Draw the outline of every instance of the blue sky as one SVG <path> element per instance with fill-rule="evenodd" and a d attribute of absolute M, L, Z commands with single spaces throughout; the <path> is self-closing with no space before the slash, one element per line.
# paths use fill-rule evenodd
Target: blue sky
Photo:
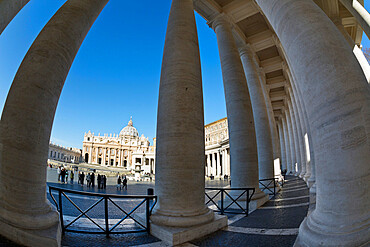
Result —
<path fill-rule="evenodd" d="M 158 93 L 161 64 L 164 41 L 171 0 L 154 1 L 150 0 L 132 1 L 110 0 L 94 24 L 81 47 L 75 59 L 65 83 L 57 108 L 52 132 L 51 141 L 64 146 L 82 147 L 83 134 L 89 130 L 96 133 L 119 133 L 132 116 L 134 125 L 138 130 L 140 135 L 143 134 L 151 139 L 155 136 Z M 34 40 L 45 24 L 66 0 L 51 1 L 47 0 L 31 0 L 14 19 L 0 36 L 0 115 L 1 113 L 12 81 L 24 56 Z M 203 82 L 205 114 L 205 124 L 226 117 L 226 110 L 222 82 L 222 77 L 216 37 L 203 18 L 196 14 L 201 57 Z M 365 35 L 363 41 L 363 46 L 370 47 L 370 42 Z M 366 9 L 370 9 L 370 2 L 365 0 Z"/>

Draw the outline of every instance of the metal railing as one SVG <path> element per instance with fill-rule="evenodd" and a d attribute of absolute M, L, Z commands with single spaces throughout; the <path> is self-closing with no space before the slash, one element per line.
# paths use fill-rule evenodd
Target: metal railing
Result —
<path fill-rule="evenodd" d="M 128 195 L 106 194 L 71 190 L 52 186 L 48 186 L 50 195 L 56 206 L 60 216 L 60 220 L 63 234 L 66 232 L 87 233 L 92 234 L 106 234 L 107 238 L 111 234 L 135 233 L 140 232 L 150 232 L 150 227 L 149 218 L 154 207 L 157 201 L 157 196 L 151 195 Z M 97 200 L 85 210 L 82 210 L 71 198 L 70 194 L 74 194 L 87 196 Z M 64 219 L 63 202 L 63 198 L 70 202 L 70 204 L 74 206 L 73 209 L 77 209 L 80 214 L 73 219 L 69 222 L 65 223 Z M 71 225 L 83 217 L 84 216 L 100 230 L 96 231 L 76 229 L 72 229 Z M 102 201 L 104 204 L 104 224 L 103 226 L 95 221 L 101 221 L 101 219 L 92 219 L 87 213 L 101 203 Z M 109 203 L 117 208 L 124 216 L 110 227 L 109 220 L 109 209 L 108 205 Z M 114 199 L 124 201 L 129 201 L 142 200 L 129 211 L 124 209 L 115 202 Z M 139 229 L 129 230 L 116 230 L 121 224 L 121 228 L 125 220 L 130 219 L 139 227 Z M 145 223 L 142 223 L 134 218 L 133 213 L 139 209 L 145 203 Z M 58 201 L 53 196 L 53 191 L 57 191 Z"/>
<path fill-rule="evenodd" d="M 256 189 L 252 188 L 205 188 L 206 191 L 205 194 L 208 199 L 206 203 L 207 206 L 210 206 L 207 204 L 211 203 L 216 206 L 217 210 L 213 211 L 220 212 L 222 216 L 223 214 L 227 213 L 234 214 L 246 214 L 246 216 L 248 216 L 249 210 L 249 204 L 253 195 Z M 231 194 L 226 191 L 238 191 L 241 193 L 235 197 L 234 198 Z M 243 195 L 245 195 L 245 201 L 246 205 L 244 209 L 244 207 L 240 205 L 242 200 Z M 211 196 L 207 193 L 207 190 L 216 191 L 215 195 Z M 219 196 L 220 194 L 219 203 L 221 204 L 219 204 L 213 200 Z M 225 208 L 225 195 L 227 196 L 226 198 L 230 199 L 230 201 L 226 200 L 228 204 Z M 230 207 L 233 205 L 237 206 L 236 207 L 236 210 Z"/>
<path fill-rule="evenodd" d="M 259 184 L 263 186 L 261 187 L 260 185 L 260 187 L 263 192 L 267 192 L 271 195 L 276 195 L 276 189 L 278 186 L 279 182 L 279 178 L 270 178 L 266 179 L 263 179 L 259 180 Z"/>

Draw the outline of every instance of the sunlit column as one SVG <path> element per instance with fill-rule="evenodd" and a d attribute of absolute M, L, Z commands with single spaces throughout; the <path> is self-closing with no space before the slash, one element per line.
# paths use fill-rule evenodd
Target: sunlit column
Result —
<path fill-rule="evenodd" d="M 269 119 L 265 100 L 262 86 L 260 82 L 259 77 L 255 63 L 253 58 L 253 54 L 250 45 L 245 45 L 239 49 L 240 55 L 244 70 L 246 78 L 252 106 L 254 123 L 256 136 L 258 157 L 259 179 L 268 179 L 274 177 L 274 165 L 272 139 Z"/>
<path fill-rule="evenodd" d="M 205 178 L 204 164 L 205 160 L 203 97 L 199 49 L 197 33 L 192 0 L 173 0 L 167 27 L 162 65 L 159 94 L 157 121 L 156 172 L 155 190 L 159 200 L 151 217 L 152 222 L 157 225 L 181 227 L 188 227 L 208 223 L 214 219 L 214 214 L 205 204 L 204 198 Z"/>
<path fill-rule="evenodd" d="M 243 68 L 237 48 L 232 33 L 230 23 L 222 16 L 220 16 L 212 22 L 212 27 L 216 32 L 222 71 L 228 121 L 230 153 L 231 179 L 231 187 L 252 187 L 256 189 L 254 199 L 259 200 L 264 200 L 265 194 L 259 189 L 258 162 L 256 137 L 253 116 L 252 107 L 246 80 Z"/>
<path fill-rule="evenodd" d="M 369 166 L 370 154 L 369 150 L 370 136 L 370 93 L 368 84 L 360 66 L 346 40 L 327 16 L 313 1 L 303 0 L 256 0 L 256 1 L 281 41 L 296 77 L 297 86 L 301 92 L 306 109 L 309 122 L 314 146 L 317 190 L 316 197 L 316 208 L 300 225 L 296 246 L 365 246 L 370 242 L 369 227 L 369 187 L 370 183 Z"/>
<path fill-rule="evenodd" d="M 297 125 L 296 114 L 293 107 L 292 103 L 292 99 L 291 97 L 288 101 L 289 109 L 290 113 L 290 117 L 292 129 L 292 135 L 294 142 L 294 151 L 293 155 L 295 156 L 295 175 L 298 176 L 299 176 L 302 167 L 301 165 L 302 161 L 301 163 L 300 145 L 299 138 Z"/>
<path fill-rule="evenodd" d="M 96 162 L 94 163 L 98 164 L 99 154 L 99 147 L 96 147 Z"/>
<path fill-rule="evenodd" d="M 46 165 L 50 136 L 57 104 L 66 78 L 75 56 L 88 31 L 108 0 L 68 0 L 55 14 L 42 30 L 31 46 L 24 58 L 15 76 L 2 113 L 0 129 L 0 234 L 12 240 L 27 246 L 59 246 L 61 235 L 58 214 L 46 198 Z"/>

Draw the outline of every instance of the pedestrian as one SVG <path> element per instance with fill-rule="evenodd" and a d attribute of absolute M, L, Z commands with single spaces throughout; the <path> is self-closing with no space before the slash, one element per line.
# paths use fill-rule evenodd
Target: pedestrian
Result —
<path fill-rule="evenodd" d="M 73 170 L 71 170 L 70 175 L 70 181 L 72 185 L 73 183 L 74 175 Z"/>
<path fill-rule="evenodd" d="M 68 170 L 65 170 L 66 174 L 65 172 L 65 183 L 68 184 L 68 174 L 69 176 Z"/>
<path fill-rule="evenodd" d="M 122 182 L 123 188 L 127 190 L 127 179 L 125 175 Z"/>
<path fill-rule="evenodd" d="M 107 183 L 106 179 L 107 181 L 106 175 L 103 175 L 102 181 L 103 189 L 106 189 L 106 181 Z"/>
<path fill-rule="evenodd" d="M 87 187 L 90 187 L 91 183 L 91 175 L 89 172 L 86 176 L 86 179 Z"/>
<path fill-rule="evenodd" d="M 85 176 L 84 172 L 82 172 L 81 177 L 81 184 L 83 187 Z"/>
<path fill-rule="evenodd" d="M 102 188 L 101 187 L 101 176 L 102 175 L 98 174 L 97 179 L 98 189 Z"/>
<path fill-rule="evenodd" d="M 95 185 L 95 178 L 94 171 L 91 175 L 91 179 L 92 187 L 96 186 Z"/>
<path fill-rule="evenodd" d="M 64 167 L 62 167 L 61 170 L 61 175 L 60 173 L 61 181 L 63 184 L 65 181 L 65 177 L 66 171 Z"/>
<path fill-rule="evenodd" d="M 122 176 L 118 175 L 117 180 L 117 190 L 120 189 L 121 190 L 122 189 L 121 186 L 121 177 Z"/>
<path fill-rule="evenodd" d="M 57 169 L 58 181 L 58 183 L 61 179 L 61 169 L 60 165 Z"/>

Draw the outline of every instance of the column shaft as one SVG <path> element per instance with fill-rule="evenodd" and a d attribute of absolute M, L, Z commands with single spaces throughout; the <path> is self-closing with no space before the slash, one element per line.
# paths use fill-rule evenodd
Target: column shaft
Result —
<path fill-rule="evenodd" d="M 205 204 L 204 197 L 205 182 L 204 177 L 204 164 L 205 160 L 203 99 L 199 47 L 192 0 L 173 0 L 168 23 L 163 56 L 160 84 L 157 120 L 156 175 L 155 189 L 158 196 L 158 202 L 151 219 L 157 225 L 184 227 L 201 224 L 212 221 L 214 216 Z"/>
<path fill-rule="evenodd" d="M 255 197 L 256 199 L 264 197 L 264 193 L 259 189 L 258 162 L 256 138 L 251 102 L 243 68 L 240 58 L 232 33 L 230 25 L 221 15 L 211 24 L 216 33 L 221 63 L 228 121 L 229 141 L 230 148 L 231 184 L 232 187 L 254 187 L 256 190 Z"/>
<path fill-rule="evenodd" d="M 303 0 L 256 0 L 278 36 L 290 61 L 291 68 L 295 73 L 297 85 L 302 94 L 312 132 L 312 137 L 315 150 L 317 192 L 316 197 L 316 209 L 301 223 L 297 243 L 304 246 L 357 246 L 366 245 L 370 240 L 368 232 L 369 226 L 369 190 L 370 180 L 369 167 L 370 153 L 369 148 L 370 138 L 370 93 L 367 81 L 358 62 L 343 36 L 331 21 L 313 1 Z"/>
<path fill-rule="evenodd" d="M 56 108 L 64 83 L 75 56 L 88 31 L 103 8 L 108 1 L 94 0 L 69 0 L 61 7 L 41 31 L 24 58 L 18 70 L 8 94 L 2 115 L 0 129 L 0 224 L 7 224 L 7 228 L 2 225 L 0 229 L 8 229 L 0 232 L 0 234 L 23 244 L 35 246 L 53 246 L 60 240 L 60 236 L 54 236 L 53 230 L 50 230 L 50 238 L 46 239 L 40 236 L 33 237 L 38 234 L 38 229 L 48 229 L 58 224 L 58 213 L 50 205 L 46 197 L 46 165 L 50 135 Z M 24 233 L 28 229 L 36 229 L 36 231 Z"/>
<path fill-rule="evenodd" d="M 286 104 L 287 104 L 286 114 L 287 124 L 288 135 L 289 143 L 288 141 L 289 146 L 290 162 L 290 172 L 293 174 L 297 173 L 296 172 L 296 166 L 295 168 L 296 161 L 295 148 L 293 131 L 291 115 L 290 109 L 291 109 L 288 103 L 289 99 L 288 99 Z"/>
<path fill-rule="evenodd" d="M 30 0 L 16 0 L 18 1 L 10 0 L 1 0 L 0 3 L 0 35 L 1 35 L 3 31 L 11 21 L 18 13 L 29 1 Z"/>
<path fill-rule="evenodd" d="M 247 44 L 239 50 L 243 66 L 247 81 L 248 88 L 252 105 L 254 123 L 256 136 L 258 157 L 259 178 L 263 179 L 274 178 L 273 153 L 272 139 L 269 119 L 265 100 L 263 92 L 263 89 L 261 85 L 251 49 Z"/>
<path fill-rule="evenodd" d="M 282 121 L 278 121 L 277 124 L 278 124 L 279 138 L 280 142 L 281 158 L 281 164 L 282 170 L 283 170 L 287 169 L 286 158 L 285 141 L 284 133 L 282 125 Z"/>

